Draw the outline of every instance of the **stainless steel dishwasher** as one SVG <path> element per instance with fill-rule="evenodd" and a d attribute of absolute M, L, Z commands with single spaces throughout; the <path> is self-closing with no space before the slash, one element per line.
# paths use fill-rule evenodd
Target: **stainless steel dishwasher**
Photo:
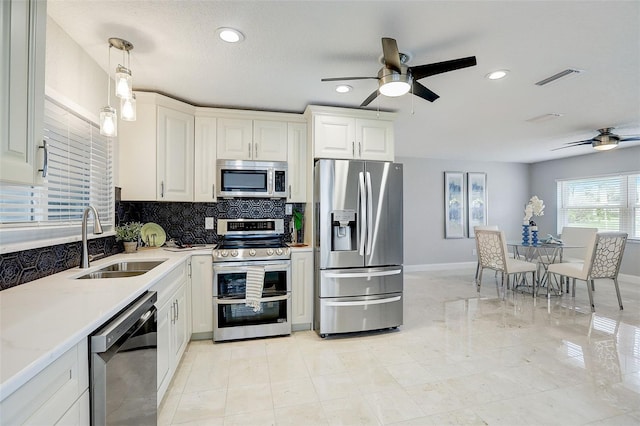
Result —
<path fill-rule="evenodd" d="M 96 426 L 109 425 L 156 425 L 157 419 L 157 316 L 155 304 L 157 297 L 156 292 L 147 292 L 93 334 L 90 338 L 90 368 L 91 424 Z"/>

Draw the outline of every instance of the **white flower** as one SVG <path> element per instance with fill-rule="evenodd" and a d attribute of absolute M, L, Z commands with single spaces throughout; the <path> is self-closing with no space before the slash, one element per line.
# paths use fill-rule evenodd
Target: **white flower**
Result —
<path fill-rule="evenodd" d="M 536 196 L 532 196 L 525 208 L 525 212 L 524 221 L 530 221 L 533 216 L 540 216 L 544 215 L 544 210 L 545 206 L 543 201 Z"/>

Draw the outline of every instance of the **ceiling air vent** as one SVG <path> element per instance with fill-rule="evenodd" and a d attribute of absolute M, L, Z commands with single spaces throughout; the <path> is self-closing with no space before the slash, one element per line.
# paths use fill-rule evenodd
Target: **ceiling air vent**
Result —
<path fill-rule="evenodd" d="M 536 82 L 535 85 L 542 86 L 555 82 L 560 79 L 570 76 L 574 76 L 579 74 L 583 72 L 582 70 L 574 69 L 567 69 L 560 72 L 540 81 Z"/>

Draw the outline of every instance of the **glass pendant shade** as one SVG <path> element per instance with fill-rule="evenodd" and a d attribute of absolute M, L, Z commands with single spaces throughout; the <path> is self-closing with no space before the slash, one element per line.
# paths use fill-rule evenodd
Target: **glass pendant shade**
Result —
<path fill-rule="evenodd" d="M 116 110 L 110 106 L 104 106 L 100 111 L 99 120 L 100 118 L 100 134 L 105 135 L 103 136 L 113 137 L 117 136 L 117 117 Z"/>
<path fill-rule="evenodd" d="M 130 98 L 121 98 L 120 105 L 120 118 L 125 121 L 136 121 L 136 98 L 134 93 Z"/>
<path fill-rule="evenodd" d="M 116 70 L 116 96 L 123 98 L 130 98 L 132 95 L 132 82 L 131 71 L 119 64 Z"/>

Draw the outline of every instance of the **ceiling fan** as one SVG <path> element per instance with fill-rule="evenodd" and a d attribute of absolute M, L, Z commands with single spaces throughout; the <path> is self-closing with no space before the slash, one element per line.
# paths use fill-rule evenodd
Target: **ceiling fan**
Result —
<path fill-rule="evenodd" d="M 473 56 L 441 62 L 410 67 L 405 64 L 409 58 L 407 54 L 399 53 L 396 40 L 392 38 L 382 37 L 383 61 L 384 66 L 379 71 L 377 77 L 350 77 L 324 78 L 320 81 L 336 81 L 370 79 L 378 79 L 378 89 L 371 94 L 360 106 L 366 106 L 380 94 L 393 97 L 403 95 L 411 90 L 413 94 L 426 100 L 432 102 L 439 98 L 437 94 L 420 84 L 417 80 L 430 76 L 476 65 L 476 57 Z"/>
<path fill-rule="evenodd" d="M 622 137 L 611 132 L 615 128 L 611 127 L 607 128 L 598 129 L 599 134 L 591 139 L 566 143 L 565 146 L 553 149 L 552 151 L 583 145 L 591 144 L 594 149 L 601 151 L 613 149 L 617 147 L 619 142 L 628 141 L 640 141 L 640 136 L 632 136 Z"/>

